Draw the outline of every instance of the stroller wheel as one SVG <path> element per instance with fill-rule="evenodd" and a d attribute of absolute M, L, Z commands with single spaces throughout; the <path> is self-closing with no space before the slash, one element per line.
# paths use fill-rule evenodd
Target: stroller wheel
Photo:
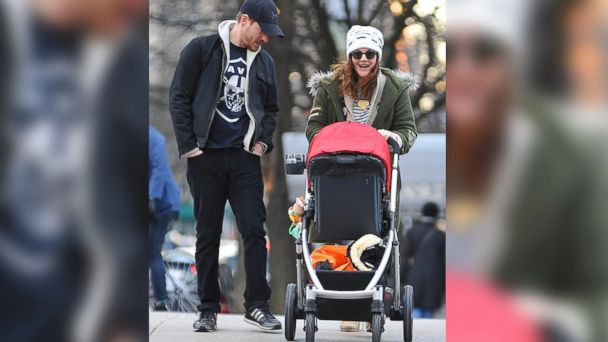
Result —
<path fill-rule="evenodd" d="M 285 306 L 285 327 L 284 329 L 285 339 L 289 341 L 293 341 L 295 337 L 296 323 L 297 295 L 297 291 L 296 284 L 291 283 L 287 285 L 286 293 Z"/>
<path fill-rule="evenodd" d="M 305 324 L 306 342 L 314 342 L 316 329 L 316 318 L 314 313 L 306 313 Z"/>
<path fill-rule="evenodd" d="M 405 285 L 403 289 L 402 298 L 402 306 L 403 328 L 404 342 L 412 342 L 413 320 L 412 314 L 413 310 L 413 287 L 409 285 Z"/>
<path fill-rule="evenodd" d="M 372 342 L 380 342 L 381 338 L 381 335 L 383 331 L 383 314 L 379 313 L 374 313 L 372 316 L 371 328 L 372 332 Z"/>

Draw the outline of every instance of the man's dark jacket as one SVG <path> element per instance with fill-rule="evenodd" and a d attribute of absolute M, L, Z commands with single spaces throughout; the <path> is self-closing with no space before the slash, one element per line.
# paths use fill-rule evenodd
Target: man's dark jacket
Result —
<path fill-rule="evenodd" d="M 170 110 L 172 118 L 180 156 L 198 147 L 204 148 L 208 138 L 214 114 L 219 100 L 222 87 L 221 79 L 226 63 L 224 44 L 219 34 L 215 34 L 194 39 L 182 50 L 170 89 Z M 248 65 L 248 70 L 246 106 L 251 121 L 252 116 L 254 125 L 250 139 L 244 138 L 244 148 L 251 152 L 256 142 L 260 141 L 267 145 L 266 154 L 273 149 L 272 136 L 276 126 L 276 118 L 278 110 L 278 103 L 274 62 L 271 56 L 261 48 L 252 63 Z"/>

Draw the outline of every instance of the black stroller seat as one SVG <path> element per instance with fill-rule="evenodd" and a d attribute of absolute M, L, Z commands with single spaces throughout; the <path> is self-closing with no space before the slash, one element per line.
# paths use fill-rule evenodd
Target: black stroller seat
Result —
<path fill-rule="evenodd" d="M 347 240 L 353 240 L 367 234 L 381 235 L 382 227 L 382 199 L 386 177 L 386 171 L 381 160 L 371 155 L 338 154 L 334 155 L 322 155 L 312 158 L 309 164 L 309 174 L 316 202 L 315 220 L 316 226 L 316 242 L 337 242 Z"/>

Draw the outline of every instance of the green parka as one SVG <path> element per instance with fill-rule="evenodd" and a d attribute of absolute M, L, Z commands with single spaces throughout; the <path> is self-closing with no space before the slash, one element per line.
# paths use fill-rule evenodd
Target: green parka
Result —
<path fill-rule="evenodd" d="M 417 134 L 413 112 L 409 97 L 408 90 L 417 88 L 418 82 L 415 77 L 410 73 L 381 68 L 382 75 L 378 82 L 379 87 L 377 98 L 370 103 L 372 109 L 368 122 L 374 128 L 388 130 L 397 134 L 402 139 L 401 154 L 407 153 L 415 141 Z M 333 72 L 319 73 L 312 76 L 307 84 L 314 99 L 312 107 L 305 132 L 309 142 L 320 129 L 327 125 L 337 122 L 347 120 L 348 112 L 352 110 L 352 98 L 345 102 L 345 98 L 339 93 L 339 81 Z"/>

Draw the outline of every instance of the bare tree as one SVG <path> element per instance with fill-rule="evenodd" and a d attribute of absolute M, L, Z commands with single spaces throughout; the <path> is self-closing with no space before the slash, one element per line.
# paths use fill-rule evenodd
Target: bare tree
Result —
<path fill-rule="evenodd" d="M 279 18 L 279 23 L 287 38 L 273 40 L 268 48 L 275 61 L 280 110 L 277 127 L 273 141 L 275 148 L 264 165 L 265 174 L 270 183 L 267 193 L 268 198 L 267 213 L 267 225 L 271 246 L 269 264 L 271 274 L 272 302 L 276 306 L 275 311 L 282 313 L 286 286 L 289 282 L 295 282 L 295 252 L 293 239 L 288 233 L 290 221 L 287 215 L 287 209 L 289 205 L 285 173 L 283 163 L 283 154 L 282 133 L 288 131 L 291 127 L 291 109 L 293 104 L 288 76 L 290 71 L 290 62 L 292 58 L 292 49 L 284 42 L 292 36 L 291 16 L 293 0 L 275 1 L 281 10 Z"/>

